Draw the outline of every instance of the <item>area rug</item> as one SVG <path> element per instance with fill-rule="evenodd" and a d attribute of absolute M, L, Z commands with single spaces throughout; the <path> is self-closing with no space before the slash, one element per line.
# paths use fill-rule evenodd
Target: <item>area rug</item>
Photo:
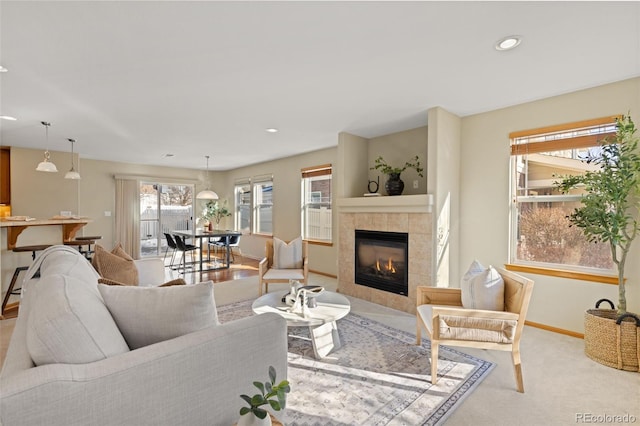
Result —
<path fill-rule="evenodd" d="M 440 377 L 436 386 L 431 385 L 429 340 L 424 339 L 421 346 L 415 346 L 415 336 L 358 315 L 351 313 L 338 322 L 338 329 L 343 346 L 322 360 L 315 360 L 310 342 L 303 338 L 309 334 L 305 327 L 297 327 L 289 330 L 298 337 L 289 337 L 288 376 L 292 390 L 287 399 L 287 409 L 277 415 L 288 426 L 302 425 L 335 426 L 352 425 L 441 425 L 493 368 L 494 364 L 441 345 L 438 365 Z M 218 307 L 218 315 L 222 323 L 252 315 L 250 300 Z"/>

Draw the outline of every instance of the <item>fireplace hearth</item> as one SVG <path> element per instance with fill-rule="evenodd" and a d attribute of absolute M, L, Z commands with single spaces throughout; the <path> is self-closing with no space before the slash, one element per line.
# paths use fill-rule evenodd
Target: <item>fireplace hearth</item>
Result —
<path fill-rule="evenodd" d="M 408 292 L 408 234 L 404 233 L 363 230 L 355 229 L 355 284 L 361 285 L 401 295 L 407 296 Z"/>

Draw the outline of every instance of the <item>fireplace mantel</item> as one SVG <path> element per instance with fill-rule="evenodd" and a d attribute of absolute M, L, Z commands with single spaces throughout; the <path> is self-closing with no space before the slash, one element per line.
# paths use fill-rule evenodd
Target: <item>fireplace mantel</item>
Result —
<path fill-rule="evenodd" d="M 354 198 L 338 198 L 337 205 L 340 213 L 362 213 L 366 212 L 371 213 L 431 213 L 433 206 L 433 194 L 414 194 L 412 195 L 386 196 L 356 197 Z"/>

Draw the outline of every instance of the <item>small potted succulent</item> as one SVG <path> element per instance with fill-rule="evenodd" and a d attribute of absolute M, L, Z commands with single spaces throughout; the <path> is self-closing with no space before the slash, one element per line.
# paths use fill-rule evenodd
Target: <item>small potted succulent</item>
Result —
<path fill-rule="evenodd" d="M 237 426 L 270 426 L 272 423 L 267 411 L 261 407 L 268 404 L 273 410 L 278 411 L 285 408 L 286 402 L 286 394 L 290 392 L 290 386 L 288 381 L 284 380 L 276 385 L 276 372 L 274 366 L 269 366 L 269 381 L 263 383 L 258 381 L 252 383 L 260 392 L 251 397 L 243 394 L 239 396 L 250 406 L 241 407 L 240 412 L 241 416 Z"/>
<path fill-rule="evenodd" d="M 390 165 L 380 156 L 374 160 L 375 164 L 370 170 L 377 170 L 388 176 L 388 180 L 385 184 L 385 189 L 389 195 L 401 195 L 404 189 L 404 183 L 400 178 L 400 174 L 408 168 L 412 168 L 416 170 L 417 174 L 421 177 L 423 177 L 423 169 L 421 165 L 417 154 L 412 161 L 405 162 L 404 167 L 395 167 Z"/>

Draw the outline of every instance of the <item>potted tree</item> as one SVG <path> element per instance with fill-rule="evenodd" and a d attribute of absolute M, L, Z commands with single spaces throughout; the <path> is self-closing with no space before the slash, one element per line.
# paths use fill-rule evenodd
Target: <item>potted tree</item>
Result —
<path fill-rule="evenodd" d="M 286 394 L 290 392 L 290 386 L 287 380 L 282 381 L 276 385 L 276 372 L 274 367 L 270 366 L 268 371 L 269 373 L 269 381 L 263 383 L 258 381 L 252 383 L 260 392 L 251 397 L 243 394 L 239 396 L 249 405 L 240 409 L 240 419 L 237 424 L 240 426 L 268 426 L 272 425 L 271 418 L 266 410 L 260 407 L 268 404 L 273 410 L 278 411 L 285 408 L 286 402 Z"/>
<path fill-rule="evenodd" d="M 227 200 L 225 200 L 221 203 L 216 200 L 211 200 L 206 203 L 206 205 L 201 218 L 209 223 L 209 230 L 212 230 L 213 222 L 215 222 L 215 228 L 218 229 L 219 228 L 219 224 L 222 218 L 225 217 L 231 216 L 232 213 L 230 211 L 227 207 Z"/>
<path fill-rule="evenodd" d="M 419 157 L 416 155 L 412 161 L 405 162 L 404 167 L 395 167 L 390 165 L 380 156 L 374 160 L 375 165 L 369 169 L 372 170 L 377 170 L 388 176 L 388 178 L 385 184 L 385 188 L 389 196 L 390 195 L 401 195 L 404 189 L 404 184 L 399 175 L 408 168 L 412 168 L 415 169 L 419 176 L 423 178 L 423 169 L 420 164 Z"/>
<path fill-rule="evenodd" d="M 596 309 L 589 309 L 585 315 L 585 353 L 592 359 L 608 366 L 631 371 L 638 371 L 638 343 L 637 336 L 640 319 L 636 314 L 627 313 L 625 285 L 625 266 L 632 243 L 640 231 L 640 156 L 635 124 L 629 115 L 616 120 L 616 136 L 601 140 L 601 150 L 597 153 L 590 153 L 584 161 L 597 167 L 596 171 L 588 171 L 582 175 L 563 177 L 560 182 L 555 182 L 556 187 L 565 193 L 574 188 L 581 187 L 585 192 L 581 200 L 581 204 L 568 218 L 571 224 L 580 228 L 589 241 L 605 243 L 609 245 L 613 262 L 616 266 L 618 274 L 618 306 L 616 311 L 610 301 L 611 309 L 598 309 L 600 301 L 596 304 Z"/>

